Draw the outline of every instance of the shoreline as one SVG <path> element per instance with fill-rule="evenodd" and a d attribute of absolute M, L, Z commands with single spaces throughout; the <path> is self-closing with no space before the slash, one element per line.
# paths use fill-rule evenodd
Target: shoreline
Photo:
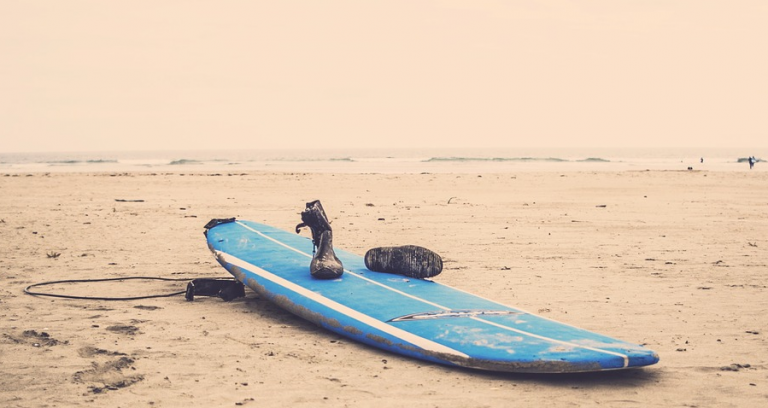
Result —
<path fill-rule="evenodd" d="M 286 150 L 196 151 L 97 152 L 29 153 L 0 154 L 0 173 L 119 172 L 243 172 L 250 171 L 273 172 L 298 172 L 356 174 L 374 173 L 391 174 L 451 173 L 501 173 L 555 171 L 685 170 L 738 171 L 750 170 L 748 164 L 744 161 L 749 154 L 761 158 L 765 149 L 717 149 L 707 148 L 646 149 L 575 148 L 463 149 L 415 149 L 325 149 L 321 150 L 301 149 Z M 759 162 L 754 170 L 760 170 L 765 165 Z"/>
<path fill-rule="evenodd" d="M 609 173 L 634 172 L 690 172 L 735 173 L 759 173 L 768 171 L 768 166 L 759 161 L 751 170 L 745 163 L 724 163 L 705 165 L 680 163 L 676 165 L 664 164 L 594 163 L 590 164 L 580 163 L 503 164 L 495 165 L 481 162 L 477 164 L 457 164 L 441 163 L 435 166 L 418 166 L 402 167 L 386 163 L 375 165 L 368 163 L 356 163 L 345 168 L 334 164 L 328 165 L 324 163 L 312 166 L 296 166 L 292 164 L 271 164 L 255 166 L 212 166 L 208 165 L 162 166 L 147 168 L 137 168 L 133 166 L 114 166 L 102 169 L 95 168 L 91 165 L 84 165 L 80 167 L 64 166 L 57 166 L 42 168 L 26 168 L 0 167 L 0 177 L 5 176 L 59 174 L 65 175 L 92 174 L 141 174 L 154 175 L 177 174 L 210 174 L 215 173 L 235 175 L 248 174 L 327 174 L 354 175 L 376 175 L 465 174 L 505 174 L 528 173 Z"/>

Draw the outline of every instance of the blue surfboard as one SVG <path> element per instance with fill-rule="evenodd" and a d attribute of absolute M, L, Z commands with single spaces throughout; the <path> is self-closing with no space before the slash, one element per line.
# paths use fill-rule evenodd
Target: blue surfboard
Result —
<path fill-rule="evenodd" d="M 336 248 L 335 252 L 346 268 L 342 277 L 334 280 L 318 280 L 310 276 L 309 265 L 313 255 L 313 241 L 299 235 L 254 222 L 233 220 L 210 227 L 206 232 L 208 245 L 219 263 L 237 279 L 263 297 L 294 314 L 345 337 L 391 352 L 440 364 L 496 371 L 548 373 L 583 372 L 623 369 L 654 364 L 660 359 L 655 352 L 646 348 L 551 320 L 520 309 L 489 300 L 437 282 L 371 271 L 366 268 L 362 257 Z"/>

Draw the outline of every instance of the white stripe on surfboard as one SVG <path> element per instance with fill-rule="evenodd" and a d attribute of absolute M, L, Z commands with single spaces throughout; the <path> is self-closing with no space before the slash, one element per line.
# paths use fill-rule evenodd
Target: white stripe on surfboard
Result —
<path fill-rule="evenodd" d="M 543 339 L 561 343 L 565 345 L 574 346 L 574 345 L 581 348 L 615 355 L 623 358 L 625 369 L 629 364 L 629 359 L 627 355 L 620 353 L 602 349 L 595 348 L 583 345 L 579 345 L 575 343 L 562 341 L 542 336 L 537 335 L 507 326 L 492 322 L 473 316 L 472 318 L 498 327 Z M 584 330 L 584 329 L 558 321 L 539 315 L 535 315 L 539 318 L 579 330 Z M 495 303 L 498 303 L 498 302 L 473 294 L 467 291 L 444 284 L 443 285 L 466 294 L 476 296 L 484 300 Z M 518 310 L 523 313 L 531 315 L 535 314 L 517 307 L 513 307 L 499 303 L 503 306 L 506 307 Z"/>
<path fill-rule="evenodd" d="M 547 341 L 572 347 L 584 349 L 596 352 L 617 356 L 622 358 L 624 367 L 628 367 L 629 359 L 627 355 L 613 351 L 595 348 L 566 341 L 559 340 L 525 331 L 476 317 L 470 317 L 474 320 L 504 329 Z M 452 310 L 450 308 L 404 292 L 345 269 L 351 275 L 382 287 L 402 295 L 444 310 Z M 285 243 L 277 240 L 239 221 L 235 223 L 263 237 L 288 249 L 312 259 L 312 255 L 304 252 Z M 541 318 L 561 324 L 564 324 L 545 317 L 539 316 Z M 469 294 L 471 293 L 451 287 L 453 289 Z M 531 313 L 517 308 L 510 308 L 519 310 L 532 315 Z M 576 326 L 565 325 L 574 328 Z M 497 303 L 484 298 L 482 299 Z"/>
<path fill-rule="evenodd" d="M 428 351 L 456 356 L 467 359 L 469 356 L 461 352 L 403 330 L 393 326 L 343 305 L 294 283 L 227 253 L 216 250 L 216 255 L 228 263 L 253 272 L 266 279 L 285 288 L 358 321 Z"/>
<path fill-rule="evenodd" d="M 490 321 L 474 316 L 468 318 L 478 321 L 504 329 L 536 338 L 557 343 L 571 347 L 576 347 L 592 351 L 609 354 L 623 358 L 623 367 L 626 368 L 629 362 L 628 356 L 620 353 L 591 347 L 554 339 L 548 337 L 535 334 Z"/>

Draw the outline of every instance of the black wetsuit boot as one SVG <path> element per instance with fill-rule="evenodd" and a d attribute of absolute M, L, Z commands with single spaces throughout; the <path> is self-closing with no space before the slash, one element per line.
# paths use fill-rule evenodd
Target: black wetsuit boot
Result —
<path fill-rule="evenodd" d="M 443 270 L 442 258 L 436 253 L 426 248 L 412 245 L 405 245 L 407 246 L 373 248 L 367 251 L 364 258 L 365 264 L 368 269 L 373 271 L 397 274 L 420 279 L 429 278 L 437 275 Z"/>
<path fill-rule="evenodd" d="M 322 206 L 318 200 L 306 204 L 306 208 L 301 214 L 303 223 L 296 225 L 296 232 L 299 233 L 301 227 L 309 227 L 311 231 L 315 252 L 312 260 L 310 264 L 310 272 L 313 277 L 320 279 L 332 279 L 339 278 L 343 273 L 343 265 L 334 252 L 332 244 L 332 230 Z"/>

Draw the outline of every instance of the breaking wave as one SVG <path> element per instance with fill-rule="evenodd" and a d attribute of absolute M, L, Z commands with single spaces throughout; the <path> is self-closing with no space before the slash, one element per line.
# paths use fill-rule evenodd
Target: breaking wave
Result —
<path fill-rule="evenodd" d="M 427 162 L 551 162 L 589 162 L 593 163 L 598 162 L 610 162 L 610 160 L 599 158 L 589 158 L 576 160 L 572 160 L 554 157 L 494 157 L 490 158 L 482 157 L 433 157 L 424 161 Z"/>
<path fill-rule="evenodd" d="M 53 166 L 62 165 L 68 165 L 91 164 L 105 164 L 118 163 L 118 160 L 110 159 L 93 159 L 89 160 L 60 160 L 44 161 L 40 163 L 51 165 Z"/>
<path fill-rule="evenodd" d="M 198 164 L 203 164 L 203 162 L 199 160 L 187 159 L 180 159 L 178 160 L 174 160 L 169 163 L 169 165 L 188 165 L 193 164 L 191 165 Z"/>

